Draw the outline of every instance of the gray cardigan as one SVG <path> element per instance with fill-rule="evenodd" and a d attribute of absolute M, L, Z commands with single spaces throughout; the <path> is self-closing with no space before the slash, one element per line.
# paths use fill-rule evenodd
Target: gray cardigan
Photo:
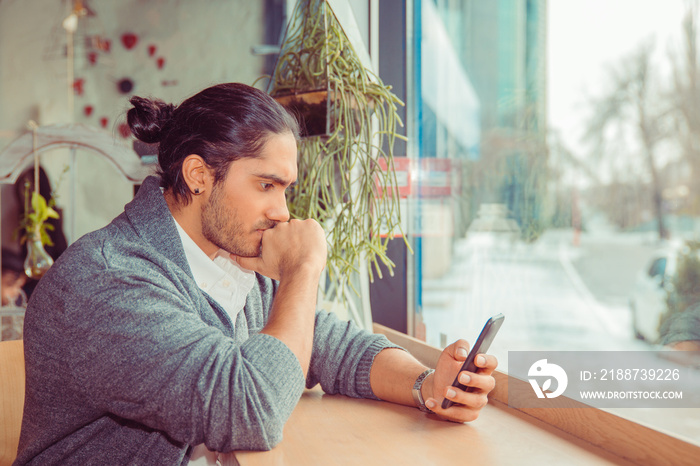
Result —
<path fill-rule="evenodd" d="M 305 388 L 302 370 L 294 354 L 280 340 L 259 332 L 267 320 L 277 283 L 259 275 L 243 309 L 233 326 L 226 312 L 195 284 L 172 218 L 155 177 L 148 177 L 124 212 L 104 228 L 84 236 L 68 249 L 41 280 L 31 298 L 25 318 L 26 397 L 17 464 L 187 464 L 192 445 L 204 443 L 209 449 L 224 452 L 240 449 L 270 449 L 281 440 L 283 427 Z M 320 383 L 325 392 L 374 398 L 369 381 L 369 371 L 376 353 L 392 345 L 383 337 L 370 334 L 327 313 L 317 311 L 313 352 L 306 387 Z"/>

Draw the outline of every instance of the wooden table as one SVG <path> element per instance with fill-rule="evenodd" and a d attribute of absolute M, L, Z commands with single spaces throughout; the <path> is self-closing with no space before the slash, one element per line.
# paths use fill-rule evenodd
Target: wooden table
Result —
<path fill-rule="evenodd" d="M 305 392 L 285 427 L 283 441 L 270 452 L 241 451 L 222 456 L 222 464 L 243 466 L 262 465 L 437 465 L 468 464 L 498 465 L 529 464 L 537 465 L 548 464 L 586 465 L 628 464 L 599 449 L 544 424 L 538 425 L 492 403 L 484 408 L 478 420 L 467 425 L 440 421 L 413 408 L 371 400 L 360 400 L 324 394 L 319 387 Z"/>

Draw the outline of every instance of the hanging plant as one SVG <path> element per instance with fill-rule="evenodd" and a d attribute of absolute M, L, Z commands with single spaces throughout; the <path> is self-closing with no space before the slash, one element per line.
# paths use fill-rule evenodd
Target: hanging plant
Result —
<path fill-rule="evenodd" d="M 287 197 L 292 218 L 314 218 L 325 227 L 328 243 L 328 273 L 331 285 L 326 295 L 342 296 L 345 286 L 354 287 L 349 277 L 365 259 L 371 281 L 376 273 L 381 279 L 380 261 L 393 274 L 393 263 L 386 254 L 388 241 L 400 227 L 397 183 L 393 161 L 393 148 L 396 138 L 406 139 L 397 133 L 397 126 L 403 126 L 396 109 L 402 102 L 381 79 L 363 64 L 328 3 L 323 0 L 299 0 L 295 6 L 268 89 L 270 95 L 297 114 L 302 122 L 302 140 L 299 146 L 298 182 Z"/>
<path fill-rule="evenodd" d="M 24 232 L 21 238 L 21 242 L 23 243 L 29 240 L 40 240 L 42 245 L 54 246 L 48 231 L 54 231 L 54 226 L 45 222 L 50 218 L 59 219 L 59 213 L 52 207 L 56 204 L 53 198 L 48 201 L 40 194 L 34 190 L 31 195 L 31 210 L 29 210 L 29 206 L 25 206 L 25 215 L 21 220 L 20 225 Z M 29 200 L 29 187 L 26 183 L 26 199 Z"/>
<path fill-rule="evenodd" d="M 29 194 L 29 183 L 25 183 L 25 213 L 20 222 L 20 228 L 24 231 L 20 239 L 22 244 L 27 243 L 27 254 L 24 264 L 25 273 L 29 278 L 40 279 L 53 263 L 53 260 L 44 248 L 45 244 L 52 247 L 53 243 L 48 232 L 54 229 L 53 225 L 46 223 L 49 218 L 59 219 L 59 213 L 53 208 L 54 198 L 48 202 L 39 192 L 33 191 L 31 197 L 31 211 L 28 206 Z"/>
<path fill-rule="evenodd" d="M 59 213 L 54 209 L 55 203 L 55 197 L 52 193 L 48 202 L 39 191 L 39 156 L 37 150 L 37 137 L 38 125 L 31 120 L 28 125 L 32 129 L 33 137 L 34 171 L 34 181 L 33 189 L 29 179 L 24 180 L 24 207 L 23 214 L 20 219 L 18 228 L 21 232 L 20 243 L 27 245 L 27 254 L 24 264 L 25 273 L 29 278 L 40 279 L 53 263 L 53 258 L 46 252 L 44 245 L 53 246 L 53 242 L 48 232 L 54 230 L 54 226 L 46 222 L 50 219 L 60 219 Z M 67 171 L 67 166 L 63 172 Z"/>

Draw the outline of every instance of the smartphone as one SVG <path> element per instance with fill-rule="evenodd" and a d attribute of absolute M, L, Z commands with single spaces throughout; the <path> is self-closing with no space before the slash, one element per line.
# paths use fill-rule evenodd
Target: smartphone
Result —
<path fill-rule="evenodd" d="M 504 320 L 504 314 L 498 314 L 489 318 L 485 324 L 476 341 L 473 345 L 460 371 L 476 372 L 478 368 L 474 365 L 474 360 L 477 354 L 482 354 L 486 352 L 490 346 L 496 334 L 500 328 Z M 466 386 L 458 382 L 459 372 L 452 385 L 453 386 L 471 393 L 475 388 Z M 442 408 L 446 409 L 453 405 L 454 401 L 444 398 L 442 404 Z"/>

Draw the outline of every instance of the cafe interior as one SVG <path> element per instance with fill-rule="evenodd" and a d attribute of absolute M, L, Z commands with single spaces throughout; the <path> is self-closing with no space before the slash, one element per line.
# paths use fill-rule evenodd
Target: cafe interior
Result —
<path fill-rule="evenodd" d="M 586 216 L 584 188 L 556 191 L 576 178 L 582 163 L 558 150 L 548 129 L 549 10 L 555 2 L 544 0 L 0 0 L 0 170 L 2 295 L 0 353 L 0 466 L 12 464 L 17 453 L 25 394 L 23 319 L 33 288 L 66 248 L 85 234 L 108 225 L 134 197 L 145 177 L 156 173 L 158 146 L 137 141 L 125 121 L 132 95 L 178 103 L 212 84 L 242 82 L 267 92 L 296 115 L 301 123 L 298 195 L 288 197 L 291 213 L 300 218 L 314 217 L 327 229 L 330 258 L 319 287 L 317 307 L 402 346 L 428 367 L 434 367 L 443 348 L 459 337 L 474 343 L 488 317 L 503 313 L 502 327 L 487 351 L 497 356 L 496 386 L 477 420 L 463 424 L 446 422 L 412 407 L 326 394 L 317 386 L 306 390 L 284 428 L 284 439 L 270 451 L 232 451 L 219 456 L 220 465 L 300 464 L 462 464 L 691 465 L 700 459 L 700 345 L 678 352 L 642 336 L 628 314 L 626 294 L 608 311 L 595 289 L 606 275 L 589 284 L 582 250 L 603 235 L 592 237 L 596 215 Z M 554 371 L 538 393 L 534 363 L 562 356 L 570 385 L 599 382 L 605 371 L 655 369 L 661 352 L 677 354 L 658 367 L 680 367 L 680 379 L 665 387 L 684 393 L 682 404 L 598 403 L 571 394 Z M 632 281 L 636 269 L 644 267 L 651 232 L 624 272 L 609 271 Z M 597 373 L 582 360 L 590 357 L 600 362 Z M 612 255 L 626 251 L 619 242 L 610 246 Z M 316 176 L 315 166 L 329 166 L 326 176 Z M 567 302 L 569 286 L 578 301 Z M 303 193 L 318 193 L 308 202 Z"/>

